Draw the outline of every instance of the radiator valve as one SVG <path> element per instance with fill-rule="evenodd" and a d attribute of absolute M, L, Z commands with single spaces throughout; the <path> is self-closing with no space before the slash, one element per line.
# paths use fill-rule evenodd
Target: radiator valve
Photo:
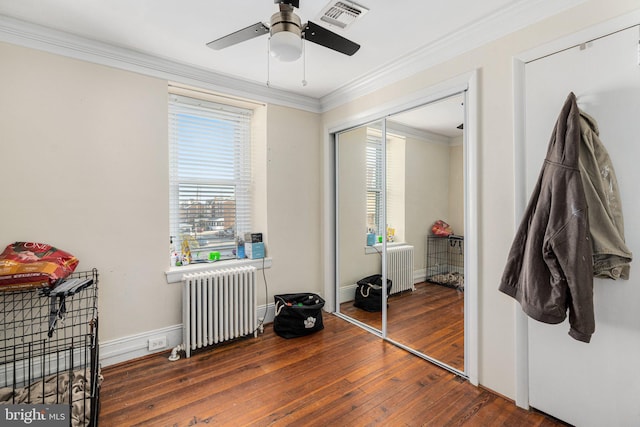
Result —
<path fill-rule="evenodd" d="M 184 349 L 183 345 L 178 345 L 172 349 L 170 356 L 168 358 L 169 361 L 176 361 L 180 359 L 180 355 L 178 353 L 179 351 L 183 351 Z"/>

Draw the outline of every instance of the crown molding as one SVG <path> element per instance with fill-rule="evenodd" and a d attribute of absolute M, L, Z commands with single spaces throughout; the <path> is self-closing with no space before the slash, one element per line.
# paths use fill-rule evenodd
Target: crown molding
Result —
<path fill-rule="evenodd" d="M 469 51 L 579 4 L 588 0 L 519 0 L 512 5 L 477 21 L 463 29 L 455 31 L 392 62 L 386 64 L 320 98 L 313 98 L 197 67 L 92 40 L 0 15 L 0 41 L 150 76 L 160 78 L 238 97 L 320 113 L 330 110 Z"/>
<path fill-rule="evenodd" d="M 210 71 L 194 66 L 183 64 L 131 50 L 106 44 L 1 15 L 0 16 L 0 41 L 64 56 L 167 80 L 199 87 L 205 89 L 252 100 L 296 108 L 312 112 L 320 112 L 320 104 L 318 99 L 301 95 Z"/>
<path fill-rule="evenodd" d="M 375 70 L 337 89 L 331 93 L 320 98 L 321 110 L 325 112 L 427 69 L 503 37 L 563 11 L 583 3 L 588 0 L 519 0 L 510 6 L 490 15 L 486 16 L 462 29 L 457 30 L 406 55 L 402 58 L 386 64 Z"/>

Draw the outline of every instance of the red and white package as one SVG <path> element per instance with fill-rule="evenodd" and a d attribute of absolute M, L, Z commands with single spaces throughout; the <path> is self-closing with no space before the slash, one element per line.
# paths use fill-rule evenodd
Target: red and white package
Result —
<path fill-rule="evenodd" d="M 32 242 L 16 242 L 7 246 L 0 256 L 0 291 L 8 291 L 38 288 L 46 288 L 51 287 L 60 279 L 67 278 L 74 270 L 80 261 L 73 255 L 47 244 Z"/>
<path fill-rule="evenodd" d="M 442 220 L 437 220 L 433 225 L 431 230 L 434 235 L 441 237 L 447 237 L 453 234 L 453 231 L 449 224 L 448 224 Z"/>

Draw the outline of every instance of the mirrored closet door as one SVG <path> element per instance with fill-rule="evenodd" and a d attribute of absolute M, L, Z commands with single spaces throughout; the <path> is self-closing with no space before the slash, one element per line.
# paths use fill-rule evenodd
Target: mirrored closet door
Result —
<path fill-rule="evenodd" d="M 341 132 L 336 135 L 336 248 L 338 311 L 365 326 L 381 333 L 382 323 L 381 298 L 379 305 L 369 307 L 367 302 L 373 295 L 368 286 L 358 286 L 358 282 L 363 283 L 367 278 L 382 274 L 382 244 L 377 240 L 384 228 L 380 219 L 383 212 L 384 174 L 382 151 L 383 145 L 383 119 Z"/>
<path fill-rule="evenodd" d="M 393 341 L 464 373 L 464 163 L 463 158 L 464 136 L 464 97 L 462 93 L 411 110 L 390 116 L 386 119 L 386 209 L 389 234 L 386 251 L 387 275 L 392 281 L 392 290 L 388 301 L 387 320 L 387 337 Z M 444 225 L 434 227 L 441 220 Z"/>
<path fill-rule="evenodd" d="M 465 91 L 382 119 L 340 132 L 335 135 L 336 159 L 336 228 L 337 312 L 349 320 L 418 355 L 459 373 L 465 373 L 464 349 L 465 307 L 464 278 L 465 176 L 464 149 Z M 363 293 L 377 291 L 386 295 L 373 304 L 373 308 L 362 306 Z M 437 236 L 431 229 L 438 220 L 445 222 L 444 231 Z M 361 281 L 373 283 L 377 288 L 362 286 Z M 391 285 L 384 290 L 384 278 Z"/>

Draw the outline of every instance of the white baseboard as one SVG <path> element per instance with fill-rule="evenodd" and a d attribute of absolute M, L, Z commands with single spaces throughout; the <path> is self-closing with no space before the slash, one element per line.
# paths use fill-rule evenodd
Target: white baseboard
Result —
<path fill-rule="evenodd" d="M 182 324 L 171 326 L 141 333 L 104 342 L 100 342 L 99 356 L 101 365 L 108 366 L 159 352 L 164 352 L 182 343 Z M 148 350 L 148 340 L 154 338 L 166 336 L 167 346 L 153 351 Z"/>
<path fill-rule="evenodd" d="M 353 301 L 355 298 L 355 294 L 357 287 L 356 283 L 351 285 L 349 285 L 341 287 L 339 293 L 339 302 L 340 304 L 346 302 Z"/>
<path fill-rule="evenodd" d="M 112 365 L 156 353 L 166 352 L 183 343 L 183 324 L 178 324 L 167 327 L 149 331 L 134 335 L 107 341 L 101 342 L 99 352 L 100 362 L 103 367 Z M 269 304 L 258 307 L 258 318 L 265 318 L 264 323 L 272 323 L 275 311 L 273 302 Z M 162 337 L 166 338 L 167 346 L 150 351 L 148 348 L 148 343 L 150 339 Z"/>

